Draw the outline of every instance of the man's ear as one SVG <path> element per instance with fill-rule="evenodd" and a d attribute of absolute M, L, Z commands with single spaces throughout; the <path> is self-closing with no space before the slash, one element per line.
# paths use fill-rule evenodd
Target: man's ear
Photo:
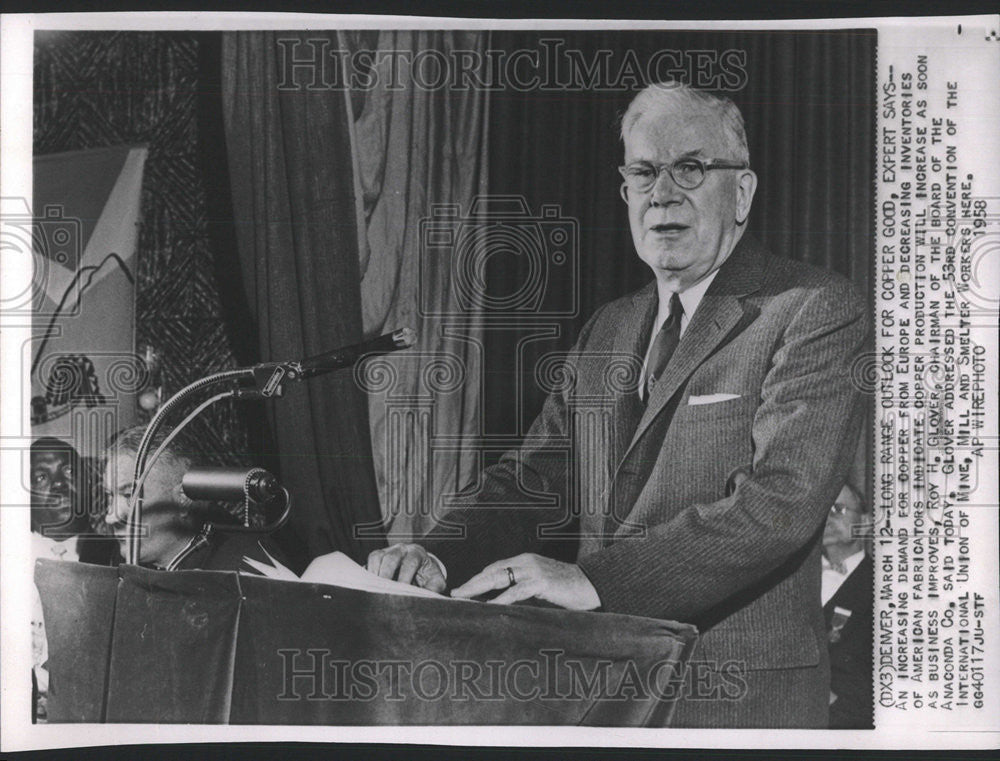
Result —
<path fill-rule="evenodd" d="M 736 221 L 737 225 L 743 225 L 746 221 L 749 215 L 757 185 L 757 175 L 751 170 L 747 169 L 742 171 L 739 177 L 736 192 Z"/>
<path fill-rule="evenodd" d="M 178 506 L 183 513 L 187 513 L 194 502 L 183 492 L 182 482 L 178 481 L 171 491 L 174 504 Z"/>

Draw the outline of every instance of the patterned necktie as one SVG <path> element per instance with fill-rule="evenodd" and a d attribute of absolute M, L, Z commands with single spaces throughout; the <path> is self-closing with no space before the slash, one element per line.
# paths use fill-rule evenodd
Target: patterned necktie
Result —
<path fill-rule="evenodd" d="M 671 297 L 669 304 L 669 315 L 659 330 L 651 348 L 646 369 L 646 389 L 645 402 L 650 398 L 656 382 L 661 376 L 676 348 L 680 339 L 680 327 L 683 307 L 676 291 Z"/>

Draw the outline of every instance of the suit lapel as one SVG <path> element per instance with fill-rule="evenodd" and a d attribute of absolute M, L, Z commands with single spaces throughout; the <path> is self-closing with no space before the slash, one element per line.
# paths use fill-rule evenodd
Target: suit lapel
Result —
<path fill-rule="evenodd" d="M 643 359 L 657 311 L 658 301 L 655 281 L 633 294 L 631 307 L 622 327 L 615 333 L 614 346 L 615 356 L 629 356 L 636 357 L 636 384 L 638 383 Z M 632 397 L 637 394 L 637 387 L 630 387 L 616 395 L 613 414 L 614 428 L 614 439 L 609 454 L 611 459 L 609 472 L 613 473 L 631 442 L 636 425 L 635 414 L 632 408 L 633 403 L 638 404 Z"/>
<path fill-rule="evenodd" d="M 741 297 L 760 289 L 762 278 L 759 244 L 745 235 L 730 257 L 723 265 L 702 299 L 662 376 L 656 384 L 641 418 L 627 447 L 615 449 L 621 454 L 615 474 L 651 424 L 664 410 L 683 384 L 741 321 L 745 312 Z M 656 301 L 654 284 L 654 306 Z M 648 341 L 648 327 L 645 335 Z"/>

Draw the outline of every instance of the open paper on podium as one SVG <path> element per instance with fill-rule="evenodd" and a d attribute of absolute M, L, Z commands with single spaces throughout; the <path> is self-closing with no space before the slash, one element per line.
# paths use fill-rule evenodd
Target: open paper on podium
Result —
<path fill-rule="evenodd" d="M 446 599 L 461 599 L 447 597 L 426 589 L 377 576 L 359 565 L 342 552 L 333 552 L 315 558 L 300 577 L 269 555 L 272 566 L 244 556 L 244 561 L 265 576 L 278 580 L 323 584 L 375 593 Z"/>

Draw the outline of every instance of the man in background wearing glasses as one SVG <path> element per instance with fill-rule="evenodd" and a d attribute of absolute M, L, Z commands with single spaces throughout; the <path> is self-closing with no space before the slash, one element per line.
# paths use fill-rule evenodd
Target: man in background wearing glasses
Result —
<path fill-rule="evenodd" d="M 827 511 L 842 487 L 858 441 L 863 401 L 851 381 L 851 364 L 864 347 L 869 328 L 864 302 L 844 278 L 768 254 L 745 230 L 758 179 L 751 169 L 742 115 L 730 100 L 674 83 L 660 83 L 640 92 L 623 116 L 624 165 L 620 168 L 635 249 L 655 275 L 655 283 L 599 309 L 582 330 L 569 361 L 575 384 L 550 395 L 521 447 L 484 472 L 467 505 L 445 516 L 443 523 L 463 524 L 466 539 L 449 539 L 439 527 L 420 544 L 398 545 L 371 553 L 368 570 L 468 598 L 501 589 L 494 602 L 513 603 L 534 597 L 570 609 L 594 609 L 695 623 L 702 634 L 693 658 L 710 672 L 688 687 L 674 714 L 673 726 L 742 727 L 827 726 L 830 675 L 825 624 L 820 599 L 820 542 Z M 571 421 L 573 399 L 603 394 L 613 398 L 612 420 L 603 439 L 584 434 Z M 591 369 L 593 356 L 635 356 L 641 369 L 630 388 L 608 387 L 606 373 Z M 567 513 L 576 517 L 575 563 L 553 560 L 552 527 L 565 526 Z M 747 478 L 727 497 L 725 486 L 731 474 L 751 463 Z M 559 494 L 558 507 L 540 510 L 536 494 Z M 571 441 L 570 458 L 557 454 L 553 442 Z M 600 510 L 580 508 L 583 498 Z"/>
<path fill-rule="evenodd" d="M 829 512 L 822 539 L 823 548 L 821 600 L 827 625 L 831 669 L 830 728 L 869 729 L 873 727 L 872 661 L 873 636 L 873 561 L 870 553 L 872 521 L 861 493 L 849 484 L 845 484 Z"/>

